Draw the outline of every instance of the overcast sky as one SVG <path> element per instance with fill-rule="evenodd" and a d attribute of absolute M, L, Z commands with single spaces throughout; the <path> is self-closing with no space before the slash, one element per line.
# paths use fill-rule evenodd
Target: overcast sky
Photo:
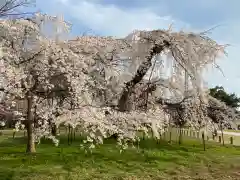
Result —
<path fill-rule="evenodd" d="M 155 29 L 168 28 L 169 24 L 174 23 L 174 30 L 186 29 L 187 30 L 199 32 L 210 28 L 219 25 L 219 27 L 212 31 L 210 36 L 222 44 L 231 44 L 231 46 L 227 48 L 228 56 L 220 60 L 219 64 L 224 71 L 225 77 L 219 71 L 210 69 L 206 76 L 209 86 L 222 85 L 229 92 L 235 92 L 240 96 L 240 64 L 238 55 L 238 51 L 240 51 L 240 20 L 240 13 L 239 9 L 240 5 L 240 0 L 232 0 L 230 1 L 222 0 L 140 0 L 37 0 L 37 5 L 35 9 L 47 14 L 54 15 L 62 14 L 66 20 L 70 21 L 73 24 L 72 35 L 79 35 L 85 32 L 92 33 L 98 35 L 108 35 L 120 37 L 125 36 L 133 30 L 138 29 Z"/>

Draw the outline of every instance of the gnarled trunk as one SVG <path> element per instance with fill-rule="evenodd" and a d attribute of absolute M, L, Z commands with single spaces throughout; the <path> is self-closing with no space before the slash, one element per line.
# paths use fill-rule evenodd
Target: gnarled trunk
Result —
<path fill-rule="evenodd" d="M 131 97 L 133 93 L 135 87 L 143 78 L 152 65 L 152 63 L 151 61 L 154 56 L 162 52 L 166 46 L 169 46 L 169 43 L 165 41 L 163 45 L 157 45 L 152 48 L 149 53 L 146 57 L 146 59 L 139 67 L 133 79 L 127 82 L 125 87 L 119 100 L 118 105 L 119 110 L 123 112 L 126 111 L 131 111 L 133 106 L 132 107 Z"/>

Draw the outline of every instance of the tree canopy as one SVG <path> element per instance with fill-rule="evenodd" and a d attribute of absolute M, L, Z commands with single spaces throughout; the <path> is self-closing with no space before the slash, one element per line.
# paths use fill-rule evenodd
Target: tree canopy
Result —
<path fill-rule="evenodd" d="M 213 88 L 210 88 L 210 90 L 209 94 L 213 97 L 225 103 L 226 103 L 226 105 L 233 108 L 237 108 L 240 107 L 240 98 L 234 93 L 227 93 L 223 87 L 221 86 L 217 86 Z"/>
<path fill-rule="evenodd" d="M 1 62 L 2 70 L 1 78 L 5 81 L 0 89 L 4 94 L 2 101 L 5 107 L 13 111 L 18 121 L 16 129 L 25 122 L 28 133 L 27 152 L 35 152 L 35 141 L 39 142 L 42 136 L 52 139 L 57 146 L 58 142 L 51 132 L 52 124 L 58 126 L 62 124 L 76 128 L 78 125 L 87 136 L 85 143 L 89 148 L 93 148 L 95 143 L 102 143 L 103 139 L 114 134 L 118 134 L 118 144 L 123 148 L 127 146 L 127 142 L 138 140 L 137 132 L 140 130 L 146 132 L 151 129 L 155 137 L 159 138 L 165 127 L 174 124 L 180 125 L 187 124 L 195 129 L 205 127 L 212 129 L 218 123 L 225 124 L 229 119 L 234 117 L 231 110 L 223 103 L 214 98 L 210 98 L 202 87 L 202 70 L 209 64 L 215 63 L 216 57 L 224 52 L 224 47 L 202 33 L 174 32 L 170 29 L 166 30 L 138 31 L 129 35 L 125 38 L 117 39 L 110 37 L 83 36 L 70 40 L 63 41 L 58 38 L 60 29 L 67 33 L 70 27 L 64 20 L 59 18 L 41 14 L 37 14 L 31 18 L 21 18 L 16 20 L 6 19 L 0 21 Z M 169 64 L 170 77 L 166 78 L 159 76 L 154 79 L 150 77 L 154 68 L 161 73 L 164 65 L 161 60 L 162 55 L 167 55 L 167 60 Z M 56 35 L 55 39 L 51 39 L 43 33 L 43 28 L 47 23 L 47 26 L 53 24 Z M 20 112 L 17 105 L 20 100 L 25 102 L 25 110 Z M 172 102 L 165 101 L 166 92 L 172 96 Z M 126 70 L 122 69 L 122 64 L 128 64 Z"/>

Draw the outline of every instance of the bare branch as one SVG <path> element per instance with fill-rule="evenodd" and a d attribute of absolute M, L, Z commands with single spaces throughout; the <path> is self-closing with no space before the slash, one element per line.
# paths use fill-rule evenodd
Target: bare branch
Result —
<path fill-rule="evenodd" d="M 28 12 L 21 12 L 20 13 L 19 8 L 33 4 L 33 1 L 27 0 L 1 0 L 0 5 L 0 18 L 2 18 L 12 16 L 16 16 L 18 17 L 20 15 L 27 15 L 32 14 L 34 13 Z"/>

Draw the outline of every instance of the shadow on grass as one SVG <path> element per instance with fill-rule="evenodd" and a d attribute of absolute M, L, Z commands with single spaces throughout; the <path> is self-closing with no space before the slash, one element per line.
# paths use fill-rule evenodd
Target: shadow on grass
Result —
<path fill-rule="evenodd" d="M 60 142 L 58 147 L 54 146 L 51 140 L 45 139 L 41 139 L 41 144 L 37 145 L 37 151 L 36 156 L 42 158 L 43 162 L 48 161 L 46 160 L 51 159 L 52 163 L 58 163 L 65 162 L 68 164 L 76 164 L 78 160 L 80 163 L 84 161 L 113 161 L 122 163 L 131 161 L 134 162 L 151 162 L 157 160 L 166 162 L 175 161 L 176 155 L 187 158 L 190 155 L 194 153 L 199 154 L 205 153 L 203 149 L 203 145 L 199 142 L 193 141 L 187 141 L 180 145 L 175 142 L 169 143 L 163 140 L 158 142 L 153 139 L 148 139 L 142 140 L 139 144 L 135 144 L 136 149 L 131 148 L 124 151 L 120 154 L 119 150 L 116 146 L 116 141 L 112 139 L 105 140 L 103 145 L 99 145 L 93 150 L 92 154 L 85 154 L 84 150 L 79 148 L 81 143 L 84 138 L 79 136 L 72 140 L 70 144 L 66 136 L 59 136 Z M 24 157 L 25 154 L 26 138 L 22 137 L 18 137 L 14 139 L 10 138 L 6 139 L 0 142 L 0 153 L 5 154 L 12 154 L 13 156 L 16 154 L 23 154 L 23 157 L 20 156 L 20 159 Z M 212 149 L 213 150 L 220 149 L 216 145 L 208 144 L 207 143 L 206 148 L 207 152 Z M 217 151 L 222 151 L 227 150 L 229 147 L 224 147 Z M 231 147 L 229 150 L 233 151 L 236 150 Z M 174 157 L 170 155 L 174 155 Z"/>
<path fill-rule="evenodd" d="M 178 143 L 174 142 L 172 142 L 170 143 L 164 140 L 161 140 L 157 141 L 154 139 L 148 139 L 140 141 L 139 146 L 142 149 L 146 149 L 168 151 L 175 151 L 192 152 L 198 152 L 203 150 L 202 145 L 197 142 L 191 143 L 187 142 L 180 145 Z"/>
<path fill-rule="evenodd" d="M 145 151 L 154 147 L 157 149 L 167 151 L 171 150 L 172 151 L 186 151 L 188 150 L 181 147 L 177 147 L 169 145 L 165 142 L 165 144 L 158 144 L 151 140 L 145 140 L 139 149 L 131 149 L 131 148 L 120 153 L 118 148 L 114 146 L 117 144 L 111 140 L 109 140 L 104 144 L 100 146 L 93 150 L 92 154 L 85 154 L 84 150 L 79 148 L 80 142 L 83 138 L 79 137 L 73 141 L 71 145 L 68 145 L 68 140 L 64 137 L 60 137 L 60 142 L 59 147 L 54 147 L 50 140 L 43 140 L 41 144 L 37 146 L 37 153 L 33 156 L 27 156 L 24 152 L 25 148 L 18 148 L 21 147 L 25 147 L 26 138 L 16 138 L 14 139 L 10 138 L 3 141 L 0 145 L 2 154 L 6 154 L 6 158 L 1 159 L 1 164 L 9 164 L 10 167 L 16 166 L 20 166 L 21 164 L 34 165 L 42 165 L 46 163 L 56 165 L 62 165 L 64 169 L 68 170 L 75 166 L 92 166 L 97 166 L 104 162 L 109 164 L 109 166 L 118 164 L 122 167 L 132 164 L 147 163 L 145 164 L 154 163 L 156 161 L 169 162 L 173 162 L 177 158 L 169 156 L 156 155 L 146 152 Z"/>
<path fill-rule="evenodd" d="M 6 138 L 0 142 L 0 147 L 8 147 L 17 146 L 22 144 L 26 144 L 27 140 L 27 138 L 25 137 L 17 137 L 15 138 Z"/>
<path fill-rule="evenodd" d="M 15 173 L 13 170 L 8 170 L 0 168 L 0 178 L 3 180 L 14 180 L 15 178 L 14 179 Z"/>
<path fill-rule="evenodd" d="M 207 144 L 207 150 L 205 154 L 201 142 L 197 141 L 184 141 L 182 145 L 179 145 L 175 142 L 169 143 L 163 140 L 157 143 L 155 139 L 146 139 L 141 141 L 139 145 L 135 144 L 136 148 L 130 148 L 120 153 L 118 148 L 116 146 L 116 141 L 112 139 L 105 140 L 104 144 L 96 147 L 91 154 L 85 154 L 84 150 L 79 146 L 83 139 L 83 137 L 77 136 L 72 139 L 72 143 L 70 145 L 67 136 L 59 136 L 60 142 L 59 147 L 55 147 L 51 141 L 52 140 L 42 139 L 41 144 L 37 145 L 37 153 L 33 155 L 25 155 L 25 150 L 26 138 L 5 138 L 0 144 L 0 179 L 16 179 L 20 176 L 24 178 L 39 173 L 44 175 L 49 174 L 56 170 L 56 175 L 60 173 L 75 172 L 77 167 L 80 170 L 88 169 L 90 173 L 95 171 L 100 172 L 115 172 L 120 169 L 124 174 L 125 172 L 134 173 L 137 169 L 139 174 L 140 171 L 146 172 L 155 170 L 156 172 L 167 167 L 184 166 L 189 166 L 189 163 L 197 163 L 204 160 L 206 154 L 206 163 L 210 163 L 207 157 L 211 152 L 220 151 L 221 154 L 227 154 L 222 152 L 228 148 L 220 148 L 215 145 Z M 231 152 L 235 149 L 229 148 Z M 212 149 L 214 151 L 207 151 Z M 215 164 L 219 163 L 217 160 Z"/>
<path fill-rule="evenodd" d="M 143 151 L 146 150 L 170 151 L 189 152 L 195 152 L 195 153 L 204 151 L 203 150 L 203 145 L 201 142 L 197 141 L 184 141 L 180 146 L 179 144 L 175 142 L 169 143 L 167 141 L 161 140 L 157 142 L 155 139 L 144 139 L 146 140 L 142 140 L 138 143 L 133 144 Z M 10 138 L 10 137 L 5 139 L 0 142 L 0 148 L 21 147 L 25 146 L 27 141 L 26 137 L 22 137 Z M 65 136 L 59 136 L 61 137 L 56 137 L 60 140 L 59 147 L 62 148 L 75 147 L 80 148 L 80 144 L 83 142 L 84 137 L 78 136 L 71 139 L 67 139 L 69 138 Z M 43 147 L 50 146 L 47 148 L 55 148 L 53 144 L 52 140 L 42 138 L 41 141 L 40 145 L 37 145 L 37 149 L 39 147 Z M 108 140 L 104 140 L 104 144 L 99 146 L 100 148 L 106 146 L 111 146 L 111 150 L 116 144 L 116 140 L 114 139 L 106 139 Z M 206 149 L 214 149 L 218 146 L 216 145 L 211 143 L 207 143 L 206 145 Z"/>

